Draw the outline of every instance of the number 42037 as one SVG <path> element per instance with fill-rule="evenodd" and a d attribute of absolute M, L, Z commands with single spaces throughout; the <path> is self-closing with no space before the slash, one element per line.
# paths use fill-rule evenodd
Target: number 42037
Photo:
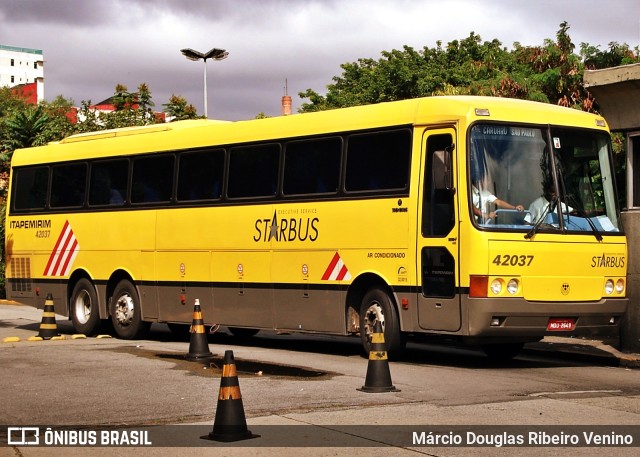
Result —
<path fill-rule="evenodd" d="M 534 255 L 515 255 L 503 254 L 505 255 L 498 254 L 491 262 L 499 266 L 530 266 L 534 259 Z"/>

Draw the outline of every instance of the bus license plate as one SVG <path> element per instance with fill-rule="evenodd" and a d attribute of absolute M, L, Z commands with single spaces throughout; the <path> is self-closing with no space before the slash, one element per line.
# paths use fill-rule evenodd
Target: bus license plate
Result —
<path fill-rule="evenodd" d="M 548 320 L 547 331 L 573 331 L 575 328 L 575 320 L 566 318 L 552 318 Z"/>

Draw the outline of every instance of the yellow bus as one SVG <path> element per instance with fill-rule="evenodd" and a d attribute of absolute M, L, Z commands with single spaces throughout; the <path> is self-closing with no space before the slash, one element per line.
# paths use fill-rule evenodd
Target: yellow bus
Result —
<path fill-rule="evenodd" d="M 38 307 L 51 292 L 57 313 L 70 317 L 76 331 L 93 335 L 103 321 L 111 321 L 118 338 L 139 339 L 154 321 L 178 328 L 192 322 L 193 303 L 199 299 L 206 325 L 223 325 L 237 335 L 253 335 L 262 329 L 341 335 L 359 335 L 366 350 L 374 324 L 381 321 L 389 356 L 401 354 L 408 337 L 436 336 L 481 346 L 492 357 L 513 357 L 524 344 L 551 335 L 615 335 L 627 305 L 626 286 L 627 245 L 619 215 L 608 127 L 602 117 L 546 104 L 499 98 L 465 97 L 433 97 L 274 118 L 234 122 L 199 120 L 81 134 L 48 145 L 14 152 L 6 220 L 7 297 Z"/>

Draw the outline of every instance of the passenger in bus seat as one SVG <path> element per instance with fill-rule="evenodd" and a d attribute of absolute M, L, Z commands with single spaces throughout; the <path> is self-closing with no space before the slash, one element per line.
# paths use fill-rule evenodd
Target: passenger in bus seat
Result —
<path fill-rule="evenodd" d="M 494 208 L 510 210 L 524 211 L 524 206 L 520 204 L 514 205 L 497 197 L 487 189 L 485 184 L 488 173 L 486 164 L 484 162 L 483 156 L 478 156 L 474 154 L 470 157 L 471 163 L 472 201 L 472 207 L 474 215 L 476 216 L 477 222 L 482 224 L 491 223 L 495 220 L 496 215 Z"/>
<path fill-rule="evenodd" d="M 486 189 L 480 189 L 474 184 L 472 188 L 473 212 L 479 223 L 485 223 L 494 219 L 496 215 L 491 205 L 496 205 L 497 208 L 501 209 L 516 210 L 520 212 L 524 211 L 524 207 L 520 204 L 514 205 L 498 198 Z"/>

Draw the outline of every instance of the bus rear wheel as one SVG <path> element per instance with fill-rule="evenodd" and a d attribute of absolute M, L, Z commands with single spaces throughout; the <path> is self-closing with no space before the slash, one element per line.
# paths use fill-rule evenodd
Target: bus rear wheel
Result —
<path fill-rule="evenodd" d="M 392 299 L 386 291 L 376 288 L 366 293 L 361 303 L 360 312 L 360 334 L 362 343 L 365 350 L 368 355 L 372 348 L 371 339 L 376 323 L 380 322 L 383 332 L 386 350 L 389 358 L 398 358 L 404 351 L 406 344 L 406 339 L 400 330 L 398 315 Z"/>
<path fill-rule="evenodd" d="M 138 339 L 143 337 L 149 329 L 150 323 L 142 321 L 140 302 L 137 290 L 131 282 L 127 280 L 122 280 L 116 286 L 111 301 L 111 317 L 114 329 L 117 336 L 122 339 Z"/>
<path fill-rule="evenodd" d="M 70 317 L 74 328 L 76 332 L 90 336 L 94 335 L 98 330 L 100 323 L 97 294 L 94 286 L 92 282 L 86 278 L 82 278 L 76 284 L 71 295 L 69 306 Z"/>

